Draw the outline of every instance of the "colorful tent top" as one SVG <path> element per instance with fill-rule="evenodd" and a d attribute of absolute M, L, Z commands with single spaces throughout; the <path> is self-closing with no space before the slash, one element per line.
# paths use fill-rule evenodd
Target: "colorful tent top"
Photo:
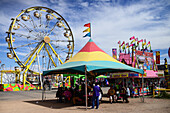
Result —
<path fill-rule="evenodd" d="M 100 75 L 95 78 L 108 78 L 108 76 Z"/>
<path fill-rule="evenodd" d="M 114 72 L 112 73 L 119 72 L 135 72 L 143 74 L 144 73 L 142 69 L 137 69 L 124 64 L 118 61 L 112 57 L 107 54 L 101 49 L 90 39 L 84 47 L 73 57 L 69 60 L 67 61 L 63 64 L 53 69 L 45 71 L 43 71 L 43 75 L 45 75 L 57 73 L 64 73 L 68 74 L 70 73 L 81 74 L 85 74 L 85 68 L 87 72 L 87 74 L 92 74 L 96 75 L 103 74 L 107 72 Z"/>

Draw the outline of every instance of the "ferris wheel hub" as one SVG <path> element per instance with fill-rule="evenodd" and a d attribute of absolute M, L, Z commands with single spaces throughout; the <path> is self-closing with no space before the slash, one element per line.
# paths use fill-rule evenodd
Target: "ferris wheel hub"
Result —
<path fill-rule="evenodd" d="M 50 42 L 50 38 L 47 36 L 45 36 L 44 39 L 45 42 L 48 43 Z"/>

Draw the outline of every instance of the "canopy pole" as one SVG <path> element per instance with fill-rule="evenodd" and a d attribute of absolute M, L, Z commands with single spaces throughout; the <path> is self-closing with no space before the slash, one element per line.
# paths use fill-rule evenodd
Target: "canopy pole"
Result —
<path fill-rule="evenodd" d="M 142 102 L 144 102 L 144 82 L 143 73 L 142 76 Z"/>
<path fill-rule="evenodd" d="M 85 64 L 85 93 L 86 99 L 85 97 L 86 101 L 86 111 L 87 109 L 87 68 Z"/>

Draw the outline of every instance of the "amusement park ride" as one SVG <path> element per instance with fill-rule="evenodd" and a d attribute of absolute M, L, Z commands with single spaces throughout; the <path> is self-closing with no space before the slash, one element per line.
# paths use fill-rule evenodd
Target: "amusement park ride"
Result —
<path fill-rule="evenodd" d="M 74 40 L 72 32 L 66 20 L 57 12 L 49 8 L 45 7 L 37 6 L 39 7 L 31 7 L 21 11 L 16 17 L 11 19 L 12 21 L 10 25 L 9 30 L 5 33 L 7 33 L 6 41 L 8 44 L 9 53 L 7 53 L 7 57 L 14 60 L 20 66 L 15 68 L 15 71 L 9 70 L 2 70 L 1 73 L 1 90 L 5 87 L 3 83 L 3 74 L 8 74 L 10 73 L 15 75 L 15 84 L 12 86 L 16 86 L 16 84 L 19 84 L 22 89 L 25 90 L 26 85 L 30 85 L 30 86 L 37 81 L 37 82 L 42 84 L 42 77 L 41 75 L 44 70 L 47 70 L 55 67 L 63 63 L 67 60 L 72 57 L 74 49 Z M 56 75 L 55 78 L 57 78 Z M 10 84 L 9 82 L 8 85 Z"/>

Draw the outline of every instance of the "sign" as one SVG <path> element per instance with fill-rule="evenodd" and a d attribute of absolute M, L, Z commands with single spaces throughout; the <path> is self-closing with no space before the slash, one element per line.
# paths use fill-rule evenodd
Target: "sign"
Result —
<path fill-rule="evenodd" d="M 145 73 L 144 72 L 143 77 L 146 77 L 148 75 Z M 139 77 L 142 77 L 142 74 L 139 74 Z"/>
<path fill-rule="evenodd" d="M 156 51 L 156 64 L 160 64 L 160 51 Z"/>
<path fill-rule="evenodd" d="M 115 73 L 117 74 L 113 74 L 112 73 L 111 78 L 127 78 L 128 77 L 128 73 Z"/>
<path fill-rule="evenodd" d="M 117 49 L 116 48 L 112 48 L 112 52 L 114 60 L 115 59 L 117 59 Z"/>
<path fill-rule="evenodd" d="M 150 57 L 154 58 L 153 57 L 153 53 L 151 52 L 144 52 L 145 56 Z"/>
<path fill-rule="evenodd" d="M 153 59 L 153 53 L 151 52 L 144 52 L 144 55 L 147 57 L 152 57 Z M 135 53 L 135 54 L 139 56 L 143 56 L 143 51 L 136 50 Z"/>
<path fill-rule="evenodd" d="M 120 62 L 124 59 L 127 64 L 132 64 L 132 60 L 130 56 L 130 54 L 120 53 L 119 56 L 119 60 Z"/>
<path fill-rule="evenodd" d="M 143 51 L 136 50 L 135 53 L 136 55 L 143 56 Z"/>

